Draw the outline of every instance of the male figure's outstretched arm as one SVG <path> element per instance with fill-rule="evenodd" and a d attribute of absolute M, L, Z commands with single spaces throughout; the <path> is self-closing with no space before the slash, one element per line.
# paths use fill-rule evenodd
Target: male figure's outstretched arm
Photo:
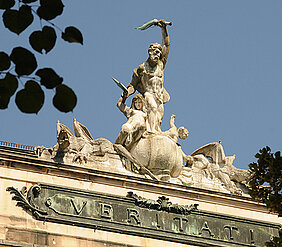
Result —
<path fill-rule="evenodd" d="M 161 58 L 164 66 L 164 68 L 167 61 L 168 56 L 170 47 L 170 40 L 168 32 L 166 27 L 167 25 L 165 20 L 160 20 L 157 25 L 162 28 L 162 56 Z M 140 74 L 144 69 L 144 65 L 142 64 L 140 64 L 138 68 L 134 69 L 134 73 L 133 74 L 131 83 L 129 83 L 127 87 L 128 91 L 127 97 L 128 97 L 132 94 L 134 94 L 136 90 L 136 86 L 139 84 L 140 80 Z M 169 96 L 167 92 L 165 90 L 165 94 L 167 94 L 164 101 L 165 102 L 169 101 L 170 96 Z M 137 88 L 139 92 L 140 90 L 140 89 Z M 140 92 L 140 93 L 144 93 L 142 92 Z"/>
<path fill-rule="evenodd" d="M 166 27 L 167 25 L 165 20 L 161 20 L 158 22 L 158 26 L 161 27 L 162 31 L 162 60 L 164 65 L 164 67 L 167 61 L 168 56 L 170 47 L 170 40 L 168 32 Z"/>

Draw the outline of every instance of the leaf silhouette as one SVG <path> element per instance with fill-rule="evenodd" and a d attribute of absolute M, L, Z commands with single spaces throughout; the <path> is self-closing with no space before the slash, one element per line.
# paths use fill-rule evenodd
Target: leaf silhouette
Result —
<path fill-rule="evenodd" d="M 40 0 L 40 6 L 37 10 L 37 13 L 40 18 L 47 20 L 51 20 L 62 14 L 64 6 L 61 0 Z"/>
<path fill-rule="evenodd" d="M 20 7 L 19 10 L 9 10 L 11 9 L 6 10 L 3 14 L 3 20 L 5 27 L 9 29 L 10 31 L 15 33 L 19 35 L 22 32 L 33 22 L 33 16 L 31 12 L 31 8 L 28 6 L 24 5 Z"/>
<path fill-rule="evenodd" d="M 14 94 L 18 87 L 18 82 L 17 78 L 9 73 L 7 73 L 4 79 L 0 79 L 0 96 L 5 96 L 10 97 Z"/>
<path fill-rule="evenodd" d="M 65 32 L 62 33 L 62 38 L 66 41 L 72 43 L 78 43 L 83 44 L 83 37 L 80 31 L 76 28 L 72 26 L 65 28 Z"/>
<path fill-rule="evenodd" d="M 46 26 L 44 26 L 42 30 L 43 31 L 35 31 L 30 35 L 29 40 L 30 44 L 34 50 L 40 53 L 42 53 L 43 50 L 45 50 L 46 54 L 50 51 L 52 50 L 55 45 L 57 36 L 55 31 L 52 27 Z"/>
<path fill-rule="evenodd" d="M 44 93 L 39 84 L 32 80 L 26 81 L 25 88 L 19 91 L 16 95 L 16 104 L 20 110 L 24 113 L 38 113 L 39 111 L 42 107 L 44 103 Z"/>
<path fill-rule="evenodd" d="M 42 68 L 44 69 L 39 69 L 36 73 L 36 75 L 40 77 L 41 86 L 42 85 L 44 85 L 47 89 L 51 89 L 56 87 L 57 86 L 62 83 L 63 79 L 63 78 L 57 75 L 55 71 L 51 68 Z"/>
<path fill-rule="evenodd" d="M 9 9 L 13 7 L 15 3 L 15 0 L 0 0 L 0 9 Z"/>
<path fill-rule="evenodd" d="M 22 2 L 27 4 L 30 3 L 38 1 L 36 0 L 22 0 Z"/>
<path fill-rule="evenodd" d="M 0 95 L 0 109 L 4 109 L 8 108 L 9 100 L 10 102 L 10 97 L 6 95 Z"/>
<path fill-rule="evenodd" d="M 73 110 L 76 105 L 77 102 L 77 98 L 73 90 L 67 86 L 62 84 L 56 87 L 56 93 L 53 99 L 53 104 L 59 111 L 64 112 L 69 112 Z"/>
<path fill-rule="evenodd" d="M 0 52 L 0 71 L 8 70 L 9 69 L 11 64 L 9 56 L 4 52 Z"/>
<path fill-rule="evenodd" d="M 13 62 L 16 66 L 15 70 L 18 75 L 30 75 L 37 67 L 37 62 L 35 57 L 33 53 L 32 53 L 28 50 L 22 47 L 17 47 L 13 49 L 11 54 L 10 57 Z"/>

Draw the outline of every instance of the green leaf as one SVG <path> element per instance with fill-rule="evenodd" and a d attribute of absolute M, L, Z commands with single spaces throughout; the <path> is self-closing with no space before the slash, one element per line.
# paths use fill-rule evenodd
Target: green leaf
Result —
<path fill-rule="evenodd" d="M 51 20 L 62 14 L 64 6 L 61 0 L 40 0 L 40 6 L 37 10 L 37 13 L 40 18 L 47 20 Z"/>
<path fill-rule="evenodd" d="M 0 95 L 0 109 L 4 109 L 8 108 L 9 100 L 10 102 L 10 97 L 8 96 L 6 96 Z"/>
<path fill-rule="evenodd" d="M 57 86 L 62 83 L 63 79 L 63 78 L 57 75 L 55 71 L 51 68 L 42 68 L 44 69 L 39 69 L 36 73 L 36 75 L 40 77 L 41 86 L 42 85 L 43 85 L 48 89 L 52 89 L 56 87 Z"/>
<path fill-rule="evenodd" d="M 35 57 L 33 53 L 26 49 L 21 47 L 17 47 L 13 49 L 11 54 L 10 56 L 11 60 L 15 63 L 16 67 L 15 70 L 16 72 L 19 76 L 24 75 L 30 75 L 37 67 L 37 62 Z"/>
<path fill-rule="evenodd" d="M 9 9 L 13 7 L 15 3 L 15 0 L 0 0 L 0 9 Z"/>
<path fill-rule="evenodd" d="M 83 37 L 80 31 L 76 28 L 72 26 L 65 28 L 65 32 L 62 33 L 62 38 L 66 41 L 72 43 L 78 43 L 83 44 Z"/>
<path fill-rule="evenodd" d="M 8 70 L 9 69 L 11 64 L 9 56 L 4 52 L 0 52 L 0 71 Z"/>
<path fill-rule="evenodd" d="M 17 78 L 9 73 L 7 73 L 4 79 L 0 79 L 0 96 L 5 96 L 10 97 L 14 94 L 18 87 L 18 82 Z"/>
<path fill-rule="evenodd" d="M 31 7 L 24 5 L 22 6 L 21 6 L 19 10 L 6 10 L 3 14 L 3 20 L 5 27 L 9 29 L 10 31 L 15 33 L 19 35 L 22 32 L 33 22 L 33 16 L 31 12 Z"/>
<path fill-rule="evenodd" d="M 29 40 L 30 44 L 34 50 L 40 53 L 42 53 L 43 50 L 45 50 L 46 54 L 50 51 L 52 50 L 55 45 L 57 36 L 55 31 L 52 27 L 46 26 L 44 26 L 42 30 L 43 31 L 35 31 L 30 35 Z"/>
<path fill-rule="evenodd" d="M 56 93 L 53 99 L 53 104 L 59 111 L 64 112 L 69 112 L 73 110 L 76 105 L 77 101 L 77 98 L 73 90 L 67 86 L 62 84 L 56 87 Z"/>
<path fill-rule="evenodd" d="M 19 91 L 16 95 L 16 104 L 19 109 L 24 113 L 38 113 L 39 111 L 42 107 L 44 103 L 44 93 L 39 84 L 32 80 L 26 81 L 25 88 Z"/>

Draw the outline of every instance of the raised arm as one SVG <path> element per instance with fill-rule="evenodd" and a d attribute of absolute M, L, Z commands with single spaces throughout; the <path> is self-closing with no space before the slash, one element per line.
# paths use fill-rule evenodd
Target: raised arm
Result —
<path fill-rule="evenodd" d="M 170 46 L 170 40 L 168 32 L 166 26 L 166 22 L 165 20 L 161 20 L 158 22 L 158 26 L 161 27 L 162 31 L 162 60 L 164 65 L 166 64 L 169 52 Z"/>
<path fill-rule="evenodd" d="M 126 102 L 127 96 L 123 94 L 122 95 L 119 99 L 117 103 L 117 106 L 121 112 L 125 114 L 127 117 L 127 113 L 129 109 L 130 108 L 125 105 L 125 100 Z"/>
<path fill-rule="evenodd" d="M 134 94 L 136 90 L 132 84 L 132 83 L 133 82 L 129 83 L 127 87 L 128 91 L 128 94 L 125 96 L 128 97 L 133 94 Z"/>

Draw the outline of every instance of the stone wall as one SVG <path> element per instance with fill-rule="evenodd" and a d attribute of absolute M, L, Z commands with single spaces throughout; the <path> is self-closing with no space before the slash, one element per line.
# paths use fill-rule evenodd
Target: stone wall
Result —
<path fill-rule="evenodd" d="M 149 200 L 156 202 L 160 196 L 166 196 L 173 204 L 184 205 L 199 204 L 198 209 L 199 211 L 239 218 L 262 223 L 271 224 L 276 227 L 281 224 L 281 220 L 274 214 L 268 212 L 266 208 L 247 197 L 233 195 L 158 181 L 96 170 L 87 168 L 41 161 L 31 152 L 24 152 L 11 148 L 0 149 L 0 246 L 114 246 L 220 246 L 237 246 L 228 244 L 227 238 L 218 245 L 216 241 L 211 245 L 197 244 L 197 241 L 191 244 L 176 238 L 172 241 L 161 234 L 156 237 L 146 232 L 135 234 L 129 231 L 104 230 L 80 226 L 67 224 L 36 220 L 30 211 L 26 212 L 21 207 L 17 207 L 15 202 L 5 188 L 12 187 L 21 190 L 25 185 L 28 189 L 38 183 L 48 184 L 96 193 L 102 193 L 117 197 L 125 198 L 129 191 Z M 228 230 L 224 230 L 231 243 L 233 239 Z M 178 229 L 174 230 L 179 231 L 179 235 L 184 234 Z M 212 241 L 216 237 L 211 238 L 206 241 Z M 236 238 L 236 230 L 232 237 Z"/>

